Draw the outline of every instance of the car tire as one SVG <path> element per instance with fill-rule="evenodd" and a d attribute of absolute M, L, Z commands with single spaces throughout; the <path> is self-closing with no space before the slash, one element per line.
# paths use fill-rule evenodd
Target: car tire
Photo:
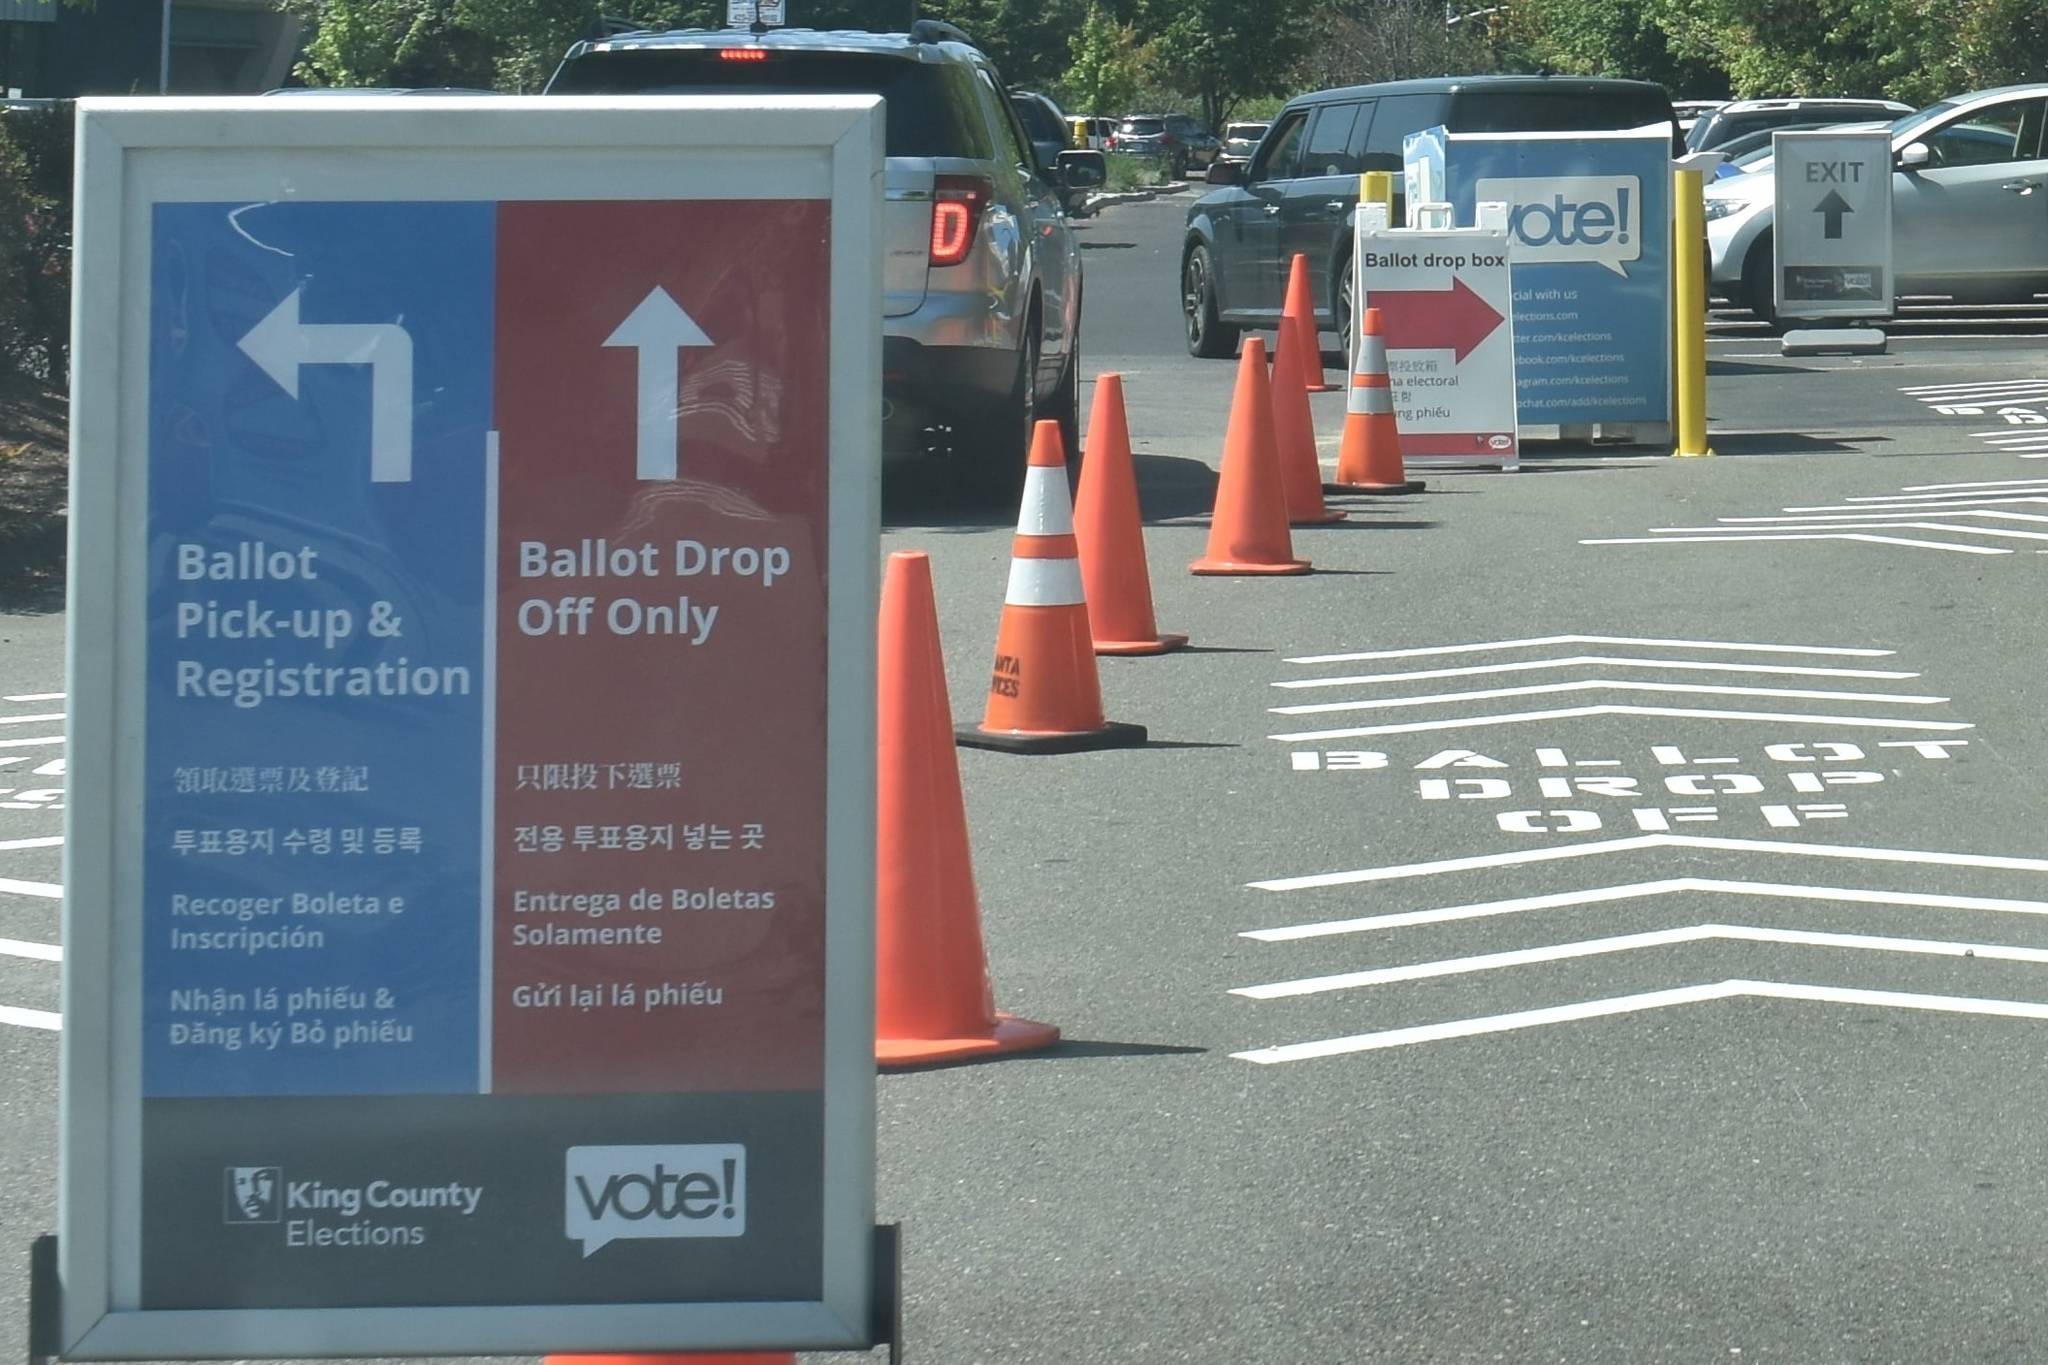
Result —
<path fill-rule="evenodd" d="M 1355 372 L 1356 366 L 1355 346 L 1357 327 L 1354 317 L 1354 282 L 1350 255 L 1341 256 L 1333 267 L 1338 283 L 1333 304 L 1333 315 L 1336 322 L 1347 375 Z"/>
<path fill-rule="evenodd" d="M 1745 260 L 1742 274 L 1741 295 L 1743 304 L 1754 317 L 1768 325 L 1775 326 L 1778 321 L 1775 308 L 1772 273 L 1774 257 L 1773 238 L 1766 232 L 1756 240 Z"/>
<path fill-rule="evenodd" d="M 1236 355 L 1241 329 L 1219 320 L 1216 302 L 1213 258 L 1206 244 L 1197 244 L 1185 256 L 1183 266 L 1183 305 L 1188 351 L 1197 358 L 1228 359 Z"/>
<path fill-rule="evenodd" d="M 996 509 L 1017 507 L 1022 494 L 1033 426 L 1037 416 L 1036 375 L 1040 351 L 1038 315 L 1035 309 L 1029 317 L 1019 351 L 1017 372 L 1009 392 L 974 424 L 968 450 L 958 452 L 965 491 L 974 502 Z"/>
<path fill-rule="evenodd" d="M 1040 415 L 1058 422 L 1069 468 L 1078 470 L 1081 454 L 1079 423 L 1079 333 L 1077 329 L 1070 339 L 1069 351 L 1060 382 L 1050 402 L 1049 409 Z"/>

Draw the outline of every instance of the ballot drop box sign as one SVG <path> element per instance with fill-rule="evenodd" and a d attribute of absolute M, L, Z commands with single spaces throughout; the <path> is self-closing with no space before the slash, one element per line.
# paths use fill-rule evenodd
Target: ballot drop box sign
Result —
<path fill-rule="evenodd" d="M 79 790 L 67 833 L 61 1348 L 77 1358 L 865 1345 L 872 1215 L 872 601 L 877 540 L 879 100 L 335 99 L 86 102 L 81 108 L 70 755 Z"/>
<path fill-rule="evenodd" d="M 1404 460 L 1515 466 L 1519 454 L 1515 399 L 1515 362 L 1508 232 L 1503 206 L 1481 206 L 1476 227 L 1388 228 L 1383 205 L 1365 204 L 1357 217 L 1354 256 L 1360 305 L 1380 312 L 1391 392 Z"/>
<path fill-rule="evenodd" d="M 1470 223 L 1480 202 L 1505 203 L 1512 242 L 1513 318 L 1518 418 L 1524 430 L 1579 426 L 1664 427 L 1671 413 L 1670 128 L 1658 125 L 1643 130 L 1560 134 L 1450 133 L 1440 127 L 1409 135 L 1405 143 L 1407 203 L 1449 202 L 1457 222 Z"/>

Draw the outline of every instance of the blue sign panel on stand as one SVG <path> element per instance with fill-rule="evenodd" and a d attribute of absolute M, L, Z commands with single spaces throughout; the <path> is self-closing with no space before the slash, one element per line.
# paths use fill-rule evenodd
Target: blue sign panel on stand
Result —
<path fill-rule="evenodd" d="M 1508 203 L 1514 285 L 1518 419 L 1523 426 L 1591 424 L 1662 424 L 1670 414 L 1670 137 L 1662 126 L 1628 132 L 1556 134 L 1452 134 L 1439 127 L 1409 136 L 1405 148 L 1409 204 L 1448 202 L 1457 223 L 1471 223 L 1477 202 Z"/>
<path fill-rule="evenodd" d="M 144 1093 L 150 1097 L 475 1092 L 479 1074 L 479 923 L 486 441 L 492 424 L 495 204 L 367 203 L 164 203 L 154 207 L 150 399 L 148 674 L 146 743 Z"/>

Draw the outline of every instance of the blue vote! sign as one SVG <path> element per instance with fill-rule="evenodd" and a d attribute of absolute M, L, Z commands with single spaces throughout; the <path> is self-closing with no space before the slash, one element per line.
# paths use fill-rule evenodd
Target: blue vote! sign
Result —
<path fill-rule="evenodd" d="M 1508 203 L 1514 290 L 1518 420 L 1522 425 L 1661 424 L 1670 414 L 1670 138 L 1662 127 L 1616 133 L 1540 134 L 1453 134 L 1440 127 L 1409 136 L 1406 143 L 1408 204 L 1448 202 L 1459 223 L 1471 223 L 1477 202 Z"/>

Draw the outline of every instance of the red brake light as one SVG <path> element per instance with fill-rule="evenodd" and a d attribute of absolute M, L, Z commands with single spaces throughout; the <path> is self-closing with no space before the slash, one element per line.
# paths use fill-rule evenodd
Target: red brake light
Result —
<path fill-rule="evenodd" d="M 759 62 L 766 61 L 769 54 L 765 49 L 757 47 L 732 47 L 719 50 L 719 60 L 733 62 Z"/>
<path fill-rule="evenodd" d="M 993 185 L 981 176 L 939 175 L 934 178 L 934 199 L 929 263 L 934 267 L 955 265 L 964 261 L 973 242 L 982 213 L 992 197 Z"/>

